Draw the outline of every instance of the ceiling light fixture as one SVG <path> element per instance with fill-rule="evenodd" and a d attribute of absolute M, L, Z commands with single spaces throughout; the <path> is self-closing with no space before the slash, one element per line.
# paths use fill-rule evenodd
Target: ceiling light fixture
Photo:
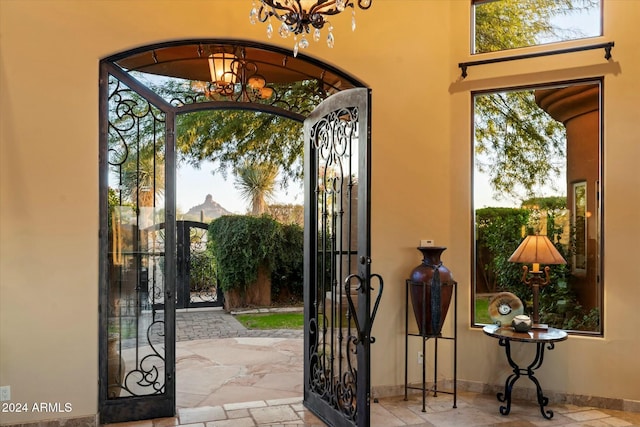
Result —
<path fill-rule="evenodd" d="M 240 50 L 240 57 L 233 53 L 224 51 L 216 52 L 211 53 L 208 57 L 209 68 L 211 79 L 209 87 L 205 87 L 200 85 L 196 85 L 198 90 L 203 90 L 208 97 L 214 93 L 225 97 L 232 97 L 237 100 L 242 101 L 247 101 L 259 99 L 267 99 L 271 97 L 274 91 L 271 87 L 267 87 L 267 81 L 262 75 L 258 73 L 258 67 L 256 63 L 246 60 L 244 50 Z"/>
<path fill-rule="evenodd" d="M 235 54 L 224 52 L 219 52 L 217 53 L 212 53 L 208 58 L 211 78 L 211 81 L 215 86 L 217 92 L 224 95 L 231 95 L 235 90 L 235 85 L 238 80 L 238 70 L 240 64 Z"/>
<path fill-rule="evenodd" d="M 274 29 L 270 17 L 275 17 L 281 24 L 278 31 L 281 37 L 285 38 L 294 33 L 294 45 L 293 52 L 296 57 L 299 49 L 305 49 L 310 45 L 305 35 L 310 33 L 313 26 L 313 40 L 317 42 L 321 37 L 321 29 L 328 24 L 327 44 L 331 49 L 334 45 L 335 39 L 332 31 L 333 27 L 327 19 L 328 16 L 336 15 L 344 11 L 348 7 L 352 7 L 352 28 L 354 32 L 356 27 L 355 12 L 355 5 L 364 10 L 369 9 L 372 4 L 373 0 L 253 0 L 253 6 L 250 12 L 250 22 L 255 25 L 258 21 L 267 23 L 267 33 L 268 39 L 272 37 Z M 302 35 L 299 41 L 297 35 Z"/>

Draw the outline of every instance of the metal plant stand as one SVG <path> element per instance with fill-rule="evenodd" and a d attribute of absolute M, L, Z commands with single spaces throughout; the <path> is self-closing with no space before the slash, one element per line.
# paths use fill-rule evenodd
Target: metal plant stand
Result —
<path fill-rule="evenodd" d="M 427 334 L 426 328 L 423 328 L 423 333 L 409 333 L 409 312 L 411 309 L 409 298 L 409 291 L 411 284 L 416 282 L 407 279 L 406 283 L 405 302 L 405 392 L 404 401 L 408 400 L 408 389 L 422 390 L 422 412 L 426 412 L 426 400 L 427 392 L 432 392 L 435 398 L 438 392 L 453 395 L 453 408 L 457 408 L 457 283 L 453 280 L 453 332 L 452 336 L 443 336 L 441 332 L 436 334 Z M 438 388 L 438 344 L 441 339 L 453 342 L 453 370 L 452 389 L 444 391 Z M 410 386 L 408 380 L 408 349 L 409 337 L 419 337 L 422 341 L 422 377 L 421 386 Z M 429 339 L 434 339 L 433 360 L 433 385 L 429 388 L 426 381 L 426 367 L 427 363 L 426 350 L 426 344 Z M 425 318 L 428 304 L 423 304 L 423 318 Z M 423 286 L 429 286 L 429 284 L 423 283 Z"/>

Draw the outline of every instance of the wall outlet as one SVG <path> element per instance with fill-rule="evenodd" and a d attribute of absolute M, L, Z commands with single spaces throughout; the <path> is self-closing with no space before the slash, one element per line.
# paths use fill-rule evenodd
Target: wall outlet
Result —
<path fill-rule="evenodd" d="M 0 401 L 7 401 L 11 400 L 10 386 L 1 386 L 0 389 Z"/>
<path fill-rule="evenodd" d="M 424 357 L 422 352 L 420 351 L 418 351 L 417 358 L 417 363 L 421 365 L 423 362 Z"/>
<path fill-rule="evenodd" d="M 421 239 L 420 242 L 420 247 L 431 247 L 435 245 L 435 243 L 433 239 Z"/>

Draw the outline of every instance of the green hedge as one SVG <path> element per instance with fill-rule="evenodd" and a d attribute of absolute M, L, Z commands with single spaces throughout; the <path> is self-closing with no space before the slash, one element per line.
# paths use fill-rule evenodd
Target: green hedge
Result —
<path fill-rule="evenodd" d="M 483 281 L 481 288 L 489 292 L 495 292 L 509 290 L 520 294 L 521 298 L 527 293 L 526 286 L 520 284 L 520 278 L 522 273 L 521 266 L 507 261 L 523 239 L 523 228 L 528 224 L 530 213 L 528 209 L 506 208 L 486 208 L 476 210 L 477 266 L 479 272 L 477 279 Z"/>
<path fill-rule="evenodd" d="M 571 260 L 570 248 L 566 248 L 558 242 L 563 231 L 562 225 L 554 223 L 567 204 L 563 198 L 530 199 L 522 204 L 529 208 L 485 208 L 476 210 L 477 266 L 476 291 L 493 293 L 501 291 L 514 292 L 529 308 L 532 303 L 532 289 L 521 282 L 522 272 L 522 265 L 508 262 L 509 257 L 522 241 L 522 230 L 531 222 L 536 220 L 535 216 L 540 214 L 539 207 L 544 208 L 547 216 L 547 233 L 567 262 Z M 540 291 L 540 310 L 541 322 L 563 329 L 595 331 L 599 329 L 599 309 L 586 310 L 578 301 L 576 293 L 568 284 L 571 270 L 570 265 L 554 265 L 550 267 L 551 284 Z M 476 321 L 480 321 L 478 316 L 484 314 L 486 308 L 477 308 Z"/>
<path fill-rule="evenodd" d="M 272 274 L 272 286 L 275 293 L 287 288 L 291 293 L 301 293 L 303 272 L 303 229 L 295 224 L 284 225 L 265 215 L 260 217 L 237 215 L 229 215 L 215 219 L 209 226 L 209 245 L 217 264 L 219 283 L 223 291 L 231 289 L 242 291 L 257 278 L 258 267 L 262 264 L 266 266 Z"/>
<path fill-rule="evenodd" d="M 280 299 L 292 301 L 302 301 L 303 293 L 303 280 L 304 276 L 303 265 L 304 237 L 303 228 L 296 224 L 278 224 L 281 229 L 280 239 L 276 243 L 277 247 L 275 253 L 275 264 L 272 273 L 272 292 L 275 299 Z"/>

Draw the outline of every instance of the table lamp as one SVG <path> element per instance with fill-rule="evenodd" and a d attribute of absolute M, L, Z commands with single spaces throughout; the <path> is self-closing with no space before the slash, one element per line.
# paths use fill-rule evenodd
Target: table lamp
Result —
<path fill-rule="evenodd" d="M 546 235 L 536 235 L 528 235 L 513 253 L 508 260 L 510 262 L 525 264 L 523 270 L 522 282 L 531 287 L 533 292 L 533 328 L 544 326 L 539 324 L 539 318 L 538 297 L 539 289 L 550 284 L 549 267 L 545 266 L 543 270 L 540 270 L 540 264 L 551 265 L 566 264 L 565 260 L 561 255 L 553 244 Z M 532 264 L 532 269 L 530 273 L 527 264 Z"/>

